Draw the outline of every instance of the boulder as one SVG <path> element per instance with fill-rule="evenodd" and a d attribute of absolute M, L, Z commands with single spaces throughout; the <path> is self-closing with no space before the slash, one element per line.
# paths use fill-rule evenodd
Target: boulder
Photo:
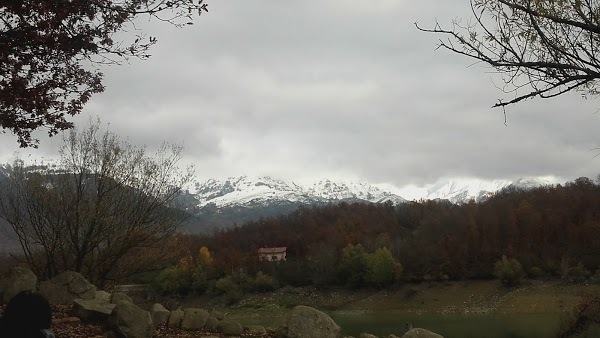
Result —
<path fill-rule="evenodd" d="M 155 330 L 152 318 L 149 312 L 142 309 L 136 305 L 128 302 L 119 302 L 114 308 L 110 317 L 110 326 L 116 331 L 117 335 L 127 338 L 146 338 L 151 337 L 155 334 Z"/>
<path fill-rule="evenodd" d="M 247 328 L 246 332 L 252 335 L 253 336 L 262 336 L 267 335 L 267 331 L 266 330 L 263 326 L 257 325 L 249 325 Z"/>
<path fill-rule="evenodd" d="M 117 304 L 121 303 L 119 302 L 124 302 L 133 303 L 132 298 L 127 295 L 127 294 L 120 292 L 114 292 L 111 297 L 110 299 L 110 303 Z"/>
<path fill-rule="evenodd" d="M 31 270 L 24 268 L 19 267 L 15 267 L 10 270 L 5 281 L 3 296 L 4 303 L 6 303 L 16 295 L 23 291 L 35 291 L 37 287 L 37 277 Z"/>
<path fill-rule="evenodd" d="M 380 338 L 372 334 L 366 333 L 361 333 L 359 336 L 359 338 Z"/>
<path fill-rule="evenodd" d="M 181 328 L 185 330 L 194 330 L 203 329 L 205 326 L 207 321 L 210 316 L 210 314 L 205 310 L 197 308 L 187 308 L 184 312 L 181 324 Z"/>
<path fill-rule="evenodd" d="M 105 332 L 101 335 L 100 335 L 92 337 L 93 338 L 119 338 L 121 337 L 117 337 L 116 333 L 113 331 L 110 330 Z"/>
<path fill-rule="evenodd" d="M 110 302 L 111 294 L 103 290 L 97 290 L 95 294 L 95 299 L 107 302 Z"/>
<path fill-rule="evenodd" d="M 7 277 L 5 276 L 1 276 L 0 279 L 0 301 L 3 301 L 4 299 L 4 292 L 6 287 L 7 281 Z"/>
<path fill-rule="evenodd" d="M 280 326 L 276 328 L 267 327 L 266 329 L 269 337 L 278 338 L 288 338 L 288 330 L 286 326 L 284 325 L 285 326 Z"/>
<path fill-rule="evenodd" d="M 422 328 L 413 328 L 403 335 L 402 338 L 442 338 L 444 337 L 440 335 Z"/>
<path fill-rule="evenodd" d="M 166 325 L 170 315 L 170 311 L 168 310 L 162 305 L 158 303 L 155 303 L 152 307 L 150 312 L 154 323 L 155 327 L 162 326 Z"/>
<path fill-rule="evenodd" d="M 328 315 L 318 310 L 311 307 L 299 305 L 292 310 L 287 319 L 287 337 L 292 338 L 338 338 L 341 334 L 341 329 Z"/>
<path fill-rule="evenodd" d="M 212 316 L 210 316 L 207 320 L 207 321 L 204 328 L 208 331 L 214 332 L 218 330 L 219 320 L 216 318 Z"/>
<path fill-rule="evenodd" d="M 85 300 L 81 299 L 75 299 L 73 305 L 73 315 L 78 318 L 86 322 L 99 322 L 106 323 L 110 317 L 115 305 L 102 300 L 94 299 Z"/>
<path fill-rule="evenodd" d="M 219 322 L 218 328 L 219 332 L 227 336 L 238 336 L 242 334 L 243 332 L 243 328 L 240 324 L 225 320 Z"/>
<path fill-rule="evenodd" d="M 224 315 L 222 312 L 212 309 L 214 310 L 211 312 L 211 316 L 215 317 L 218 320 L 223 320 L 225 316 Z"/>
<path fill-rule="evenodd" d="M 71 305 L 75 299 L 94 299 L 96 296 L 96 287 L 90 283 L 79 273 L 71 271 L 66 271 L 47 281 L 41 282 L 39 290 L 42 295 L 52 304 L 56 304 Z"/>
<path fill-rule="evenodd" d="M 180 309 L 176 309 L 178 310 L 171 311 L 167 324 L 168 328 L 172 328 L 176 329 L 181 327 L 181 323 L 183 318 L 184 312 Z"/>

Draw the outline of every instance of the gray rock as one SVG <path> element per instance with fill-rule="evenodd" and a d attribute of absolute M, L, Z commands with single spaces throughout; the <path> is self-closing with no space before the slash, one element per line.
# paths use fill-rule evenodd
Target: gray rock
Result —
<path fill-rule="evenodd" d="M 7 278 L 6 276 L 2 276 L 1 278 L 0 276 L 0 300 L 4 301 L 4 293 L 6 288 L 7 282 Z"/>
<path fill-rule="evenodd" d="M 94 299 L 96 295 L 96 287 L 90 283 L 79 273 L 71 271 L 66 271 L 45 282 L 41 282 L 39 290 L 42 295 L 52 304 L 56 304 L 71 305 L 75 299 Z"/>
<path fill-rule="evenodd" d="M 359 336 L 359 338 L 380 338 L 372 334 L 366 333 L 361 333 Z"/>
<path fill-rule="evenodd" d="M 35 291 L 37 287 L 37 277 L 31 270 L 24 268 L 19 267 L 15 267 L 10 270 L 5 281 L 5 286 L 3 291 L 3 299 L 5 304 L 16 295 L 23 291 Z"/>
<path fill-rule="evenodd" d="M 110 317 L 111 314 L 116 304 L 111 304 L 105 301 L 100 300 L 96 299 L 85 300 L 81 299 L 75 299 L 73 305 L 73 315 L 83 321 L 90 322 L 99 322 L 106 323 Z"/>
<path fill-rule="evenodd" d="M 115 332 L 111 330 L 110 330 L 108 331 L 107 331 L 100 336 L 96 337 L 92 337 L 95 338 L 119 338 Z"/>
<path fill-rule="evenodd" d="M 341 329 L 328 315 L 318 310 L 311 307 L 299 305 L 292 310 L 287 319 L 287 336 L 290 338 L 338 338 L 341 334 Z"/>
<path fill-rule="evenodd" d="M 393 334 L 391 334 L 386 337 L 388 338 L 401 338 Z"/>
<path fill-rule="evenodd" d="M 167 324 L 168 329 L 169 328 L 181 328 L 181 323 L 183 318 L 184 312 L 180 309 L 176 309 L 178 310 L 171 311 Z"/>
<path fill-rule="evenodd" d="M 270 337 L 277 338 L 288 338 L 288 330 L 286 325 L 275 328 L 266 328 L 267 332 Z"/>
<path fill-rule="evenodd" d="M 203 329 L 205 326 L 207 321 L 210 316 L 210 314 L 205 310 L 197 308 L 188 308 L 184 311 L 183 318 L 181 324 L 181 328 L 185 330 L 192 330 Z"/>
<path fill-rule="evenodd" d="M 237 336 L 242 334 L 243 332 L 243 328 L 240 324 L 225 320 L 219 322 L 218 329 L 221 333 L 227 336 Z"/>
<path fill-rule="evenodd" d="M 119 302 L 114 308 L 110 318 L 110 325 L 117 333 L 117 334 L 126 338 L 146 338 L 151 337 L 155 334 L 155 330 L 151 316 L 149 312 L 142 309 L 136 305 L 128 302 Z"/>
<path fill-rule="evenodd" d="M 107 302 L 110 302 L 111 294 L 103 290 L 97 290 L 95 294 L 95 299 Z"/>
<path fill-rule="evenodd" d="M 444 337 L 440 335 L 422 328 L 413 328 L 403 335 L 402 338 L 442 338 Z"/>
<path fill-rule="evenodd" d="M 224 315 L 222 312 L 212 309 L 214 310 L 211 312 L 211 316 L 215 317 L 218 320 L 223 320 L 225 316 Z"/>
<path fill-rule="evenodd" d="M 170 315 L 170 311 L 168 310 L 162 305 L 158 303 L 155 303 L 150 311 L 155 327 L 160 326 L 166 325 Z"/>
<path fill-rule="evenodd" d="M 258 325 L 249 325 L 247 328 L 247 333 L 248 333 L 254 336 L 262 336 L 267 334 L 267 333 L 266 329 L 262 326 Z"/>
<path fill-rule="evenodd" d="M 132 298 L 127 295 L 127 294 L 120 292 L 114 292 L 111 297 L 110 300 L 111 303 L 115 304 L 119 304 L 120 302 L 124 302 L 133 303 Z"/>
<path fill-rule="evenodd" d="M 210 316 L 207 320 L 204 328 L 209 331 L 214 332 L 218 330 L 219 320 L 216 318 L 212 316 Z"/>

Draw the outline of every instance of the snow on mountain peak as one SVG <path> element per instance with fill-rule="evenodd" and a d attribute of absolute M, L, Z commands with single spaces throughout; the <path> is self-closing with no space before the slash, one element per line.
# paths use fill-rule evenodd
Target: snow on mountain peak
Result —
<path fill-rule="evenodd" d="M 219 207 L 234 205 L 265 205 L 275 202 L 285 202 L 310 204 L 331 202 L 345 200 L 360 200 L 378 203 L 389 201 L 396 204 L 407 201 L 391 191 L 403 191 L 389 187 L 379 187 L 363 182 L 324 179 L 300 184 L 290 181 L 286 181 L 266 176 L 256 177 L 241 176 L 231 177 L 223 180 L 210 179 L 202 183 L 197 183 L 193 190 L 200 206 L 213 204 Z M 498 180 L 488 181 L 476 179 L 462 179 L 440 180 L 434 184 L 416 189 L 420 192 L 418 196 L 413 196 L 414 199 L 444 199 L 456 203 L 464 203 L 471 200 L 482 201 L 498 191 L 509 186 L 514 186 L 527 189 L 556 183 L 557 179 L 553 177 L 531 177 L 515 180 Z"/>
<path fill-rule="evenodd" d="M 194 190 L 197 198 L 202 206 L 212 203 L 219 207 L 230 205 L 245 205 L 253 203 L 266 203 L 274 201 L 282 201 L 308 203 L 337 201 L 347 199 L 354 199 L 377 202 L 389 197 L 391 201 L 405 201 L 401 197 L 385 191 L 366 183 L 336 181 L 325 179 L 312 183 L 300 185 L 294 182 L 288 182 L 266 176 L 256 177 L 242 176 L 238 177 L 232 177 L 222 180 L 210 179 L 203 183 L 197 183 Z"/>
<path fill-rule="evenodd" d="M 558 180 L 554 177 L 549 176 L 547 177 L 533 177 L 521 178 L 513 181 L 509 180 L 496 180 L 488 181 L 476 179 L 453 179 L 445 181 L 441 180 L 427 188 L 425 199 L 445 199 L 455 203 L 463 203 L 471 200 L 482 201 L 496 192 L 512 185 L 520 188 L 529 189 L 540 186 L 555 184 Z"/>

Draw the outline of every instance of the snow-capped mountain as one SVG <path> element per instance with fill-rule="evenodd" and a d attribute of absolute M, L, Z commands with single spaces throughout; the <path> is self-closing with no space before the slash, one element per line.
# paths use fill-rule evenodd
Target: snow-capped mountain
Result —
<path fill-rule="evenodd" d="M 211 179 L 205 182 L 196 184 L 193 193 L 199 203 L 200 207 L 210 204 L 220 207 L 235 205 L 241 206 L 258 205 L 284 201 L 286 202 L 307 204 L 324 203 L 345 200 L 361 200 L 371 202 L 384 202 L 388 200 L 396 203 L 407 201 L 401 197 L 372 185 L 365 183 L 323 180 L 310 184 L 299 184 L 276 179 L 269 177 L 255 177 L 242 176 L 240 177 L 232 177 L 225 180 L 219 180 Z"/>
<path fill-rule="evenodd" d="M 432 200 L 437 199 L 443 199 L 448 200 L 454 203 L 464 203 L 473 200 L 479 202 L 486 199 L 498 191 L 511 186 L 526 189 L 555 184 L 558 181 L 553 177 L 531 177 L 529 178 L 521 178 L 513 181 L 509 180 L 500 180 L 486 181 L 474 179 L 459 179 L 444 181 L 440 181 L 428 187 L 423 198 Z"/>
<path fill-rule="evenodd" d="M 307 204 L 326 203 L 344 200 L 359 200 L 377 203 L 391 201 L 394 205 L 408 201 L 390 190 L 380 188 L 367 183 L 348 181 L 337 181 L 326 179 L 310 183 L 300 184 L 268 177 L 258 177 L 240 176 L 222 180 L 210 179 L 202 183 L 197 183 L 192 192 L 200 207 L 211 204 L 218 208 L 232 206 L 257 206 L 285 202 L 297 204 Z M 448 200 L 454 203 L 464 203 L 471 200 L 482 201 L 500 190 L 510 186 L 528 189 L 556 183 L 556 179 L 552 177 L 534 177 L 515 180 L 499 180 L 487 181 L 475 179 L 461 179 L 443 180 L 431 185 L 419 188 L 419 192 L 414 199 L 426 199 L 433 200 L 437 199 Z"/>

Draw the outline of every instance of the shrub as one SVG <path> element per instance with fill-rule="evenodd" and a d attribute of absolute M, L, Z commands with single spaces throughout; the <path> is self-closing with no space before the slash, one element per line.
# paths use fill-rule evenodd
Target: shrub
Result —
<path fill-rule="evenodd" d="M 342 251 L 337 271 L 339 282 L 353 288 L 358 288 L 364 286 L 367 273 L 369 269 L 368 262 L 368 256 L 369 256 L 364 248 L 361 244 L 356 245 L 348 244 Z"/>
<path fill-rule="evenodd" d="M 279 286 L 278 281 L 274 277 L 267 275 L 260 271 L 256 275 L 254 279 L 250 283 L 250 291 L 255 292 L 265 292 L 272 291 L 276 290 Z"/>
<path fill-rule="evenodd" d="M 189 292 L 191 285 L 191 281 L 188 276 L 183 269 L 176 267 L 171 267 L 163 270 L 158 274 L 151 285 L 153 289 L 160 293 L 165 294 L 176 294 L 174 293 L 183 294 Z"/>
<path fill-rule="evenodd" d="M 562 257 L 561 260 L 559 269 L 561 278 L 566 278 L 569 276 L 570 262 L 568 257 Z"/>
<path fill-rule="evenodd" d="M 311 285 L 311 268 L 313 267 L 304 260 L 291 258 L 283 262 L 280 262 L 276 267 L 276 273 L 277 279 L 282 285 L 301 286 Z"/>
<path fill-rule="evenodd" d="M 365 278 L 370 285 L 378 288 L 382 288 L 390 285 L 398 279 L 402 270 L 402 266 L 394 259 L 390 251 L 386 248 L 379 248 L 373 253 L 367 255 L 368 269 Z"/>
<path fill-rule="evenodd" d="M 543 270 L 539 267 L 535 266 L 530 269 L 528 274 L 530 278 L 532 278 L 534 279 L 542 277 L 544 274 Z"/>
<path fill-rule="evenodd" d="M 497 261 L 494 267 L 494 275 L 501 280 L 504 285 L 511 286 L 518 284 L 524 275 L 524 271 L 519 261 L 513 258 L 507 258 L 504 254 L 501 259 L 502 260 Z"/>
<path fill-rule="evenodd" d="M 229 275 L 225 277 L 218 280 L 215 284 L 215 289 L 219 291 L 222 295 L 223 294 L 228 303 L 232 304 L 237 302 L 243 297 L 243 293 L 241 287 L 234 281 L 233 277 Z"/>
<path fill-rule="evenodd" d="M 560 268 L 558 264 L 554 261 L 550 259 L 549 259 L 544 262 L 542 269 L 545 273 L 546 275 L 551 276 L 560 276 Z"/>
<path fill-rule="evenodd" d="M 561 278 L 566 279 L 570 281 L 580 282 L 587 278 L 590 274 L 590 271 L 586 269 L 584 265 L 580 262 L 575 266 L 571 266 L 568 258 L 563 257 L 560 264 Z"/>
<path fill-rule="evenodd" d="M 585 268 L 583 264 L 580 261 L 577 266 L 570 267 L 568 270 L 568 275 L 569 279 L 576 282 L 580 282 L 584 280 L 590 275 L 590 271 Z"/>

